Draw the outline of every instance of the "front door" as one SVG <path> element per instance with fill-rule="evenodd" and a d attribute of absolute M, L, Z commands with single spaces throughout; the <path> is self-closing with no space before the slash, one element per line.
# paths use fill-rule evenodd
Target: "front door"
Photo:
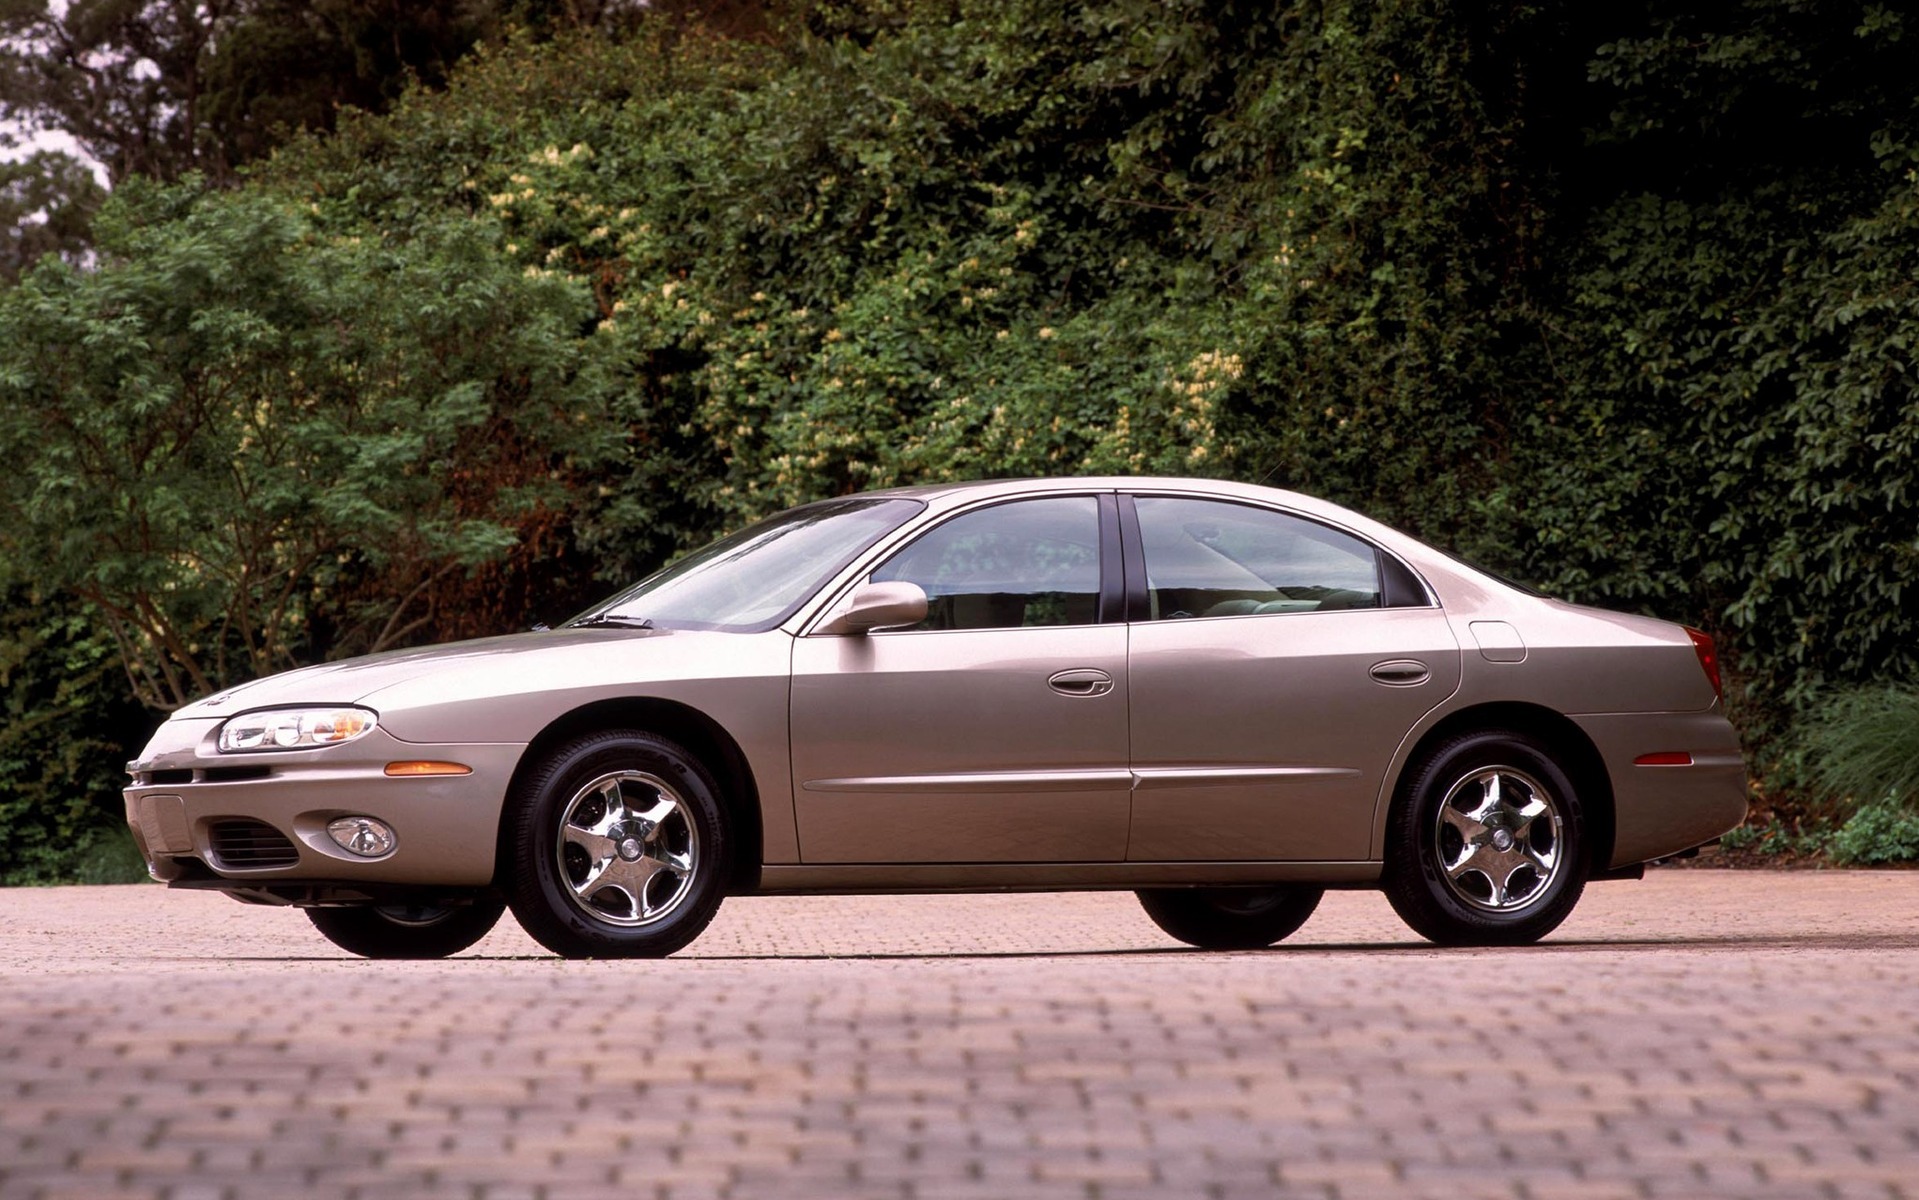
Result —
<path fill-rule="evenodd" d="M 1102 604 L 1102 524 L 1111 521 L 1111 500 L 1088 495 L 1025 499 L 966 511 L 935 526 L 878 567 L 871 580 L 915 582 L 929 594 L 928 618 L 913 628 L 856 635 L 801 637 L 795 644 L 791 713 L 795 800 L 802 861 L 809 863 L 1094 862 L 1124 859 L 1129 816 L 1127 629 Z"/>
<path fill-rule="evenodd" d="M 1134 861 L 1246 860 L 1355 861 L 1370 857 L 1374 814 L 1386 767 L 1411 726 L 1455 689 L 1460 677 L 1459 648 L 1446 619 L 1404 567 L 1362 538 L 1304 518 L 1255 506 L 1188 497 L 1139 496 L 1134 545 L 1143 547 L 1145 608 L 1132 628 L 1130 652 L 1132 762 L 1137 777 L 1129 856 Z"/>

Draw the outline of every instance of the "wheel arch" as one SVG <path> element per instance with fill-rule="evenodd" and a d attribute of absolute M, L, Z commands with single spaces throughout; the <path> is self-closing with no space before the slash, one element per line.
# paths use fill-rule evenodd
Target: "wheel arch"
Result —
<path fill-rule="evenodd" d="M 1599 751 L 1588 735 L 1566 716 L 1543 706 L 1521 702 L 1490 702 L 1451 712 L 1423 733 L 1401 760 L 1381 812 L 1380 847 L 1392 829 L 1391 811 L 1405 800 L 1404 792 L 1419 765 L 1435 746 L 1453 737 L 1481 731 L 1510 730 L 1537 739 L 1550 750 L 1576 786 L 1586 814 L 1588 874 L 1603 874 L 1611 860 L 1616 834 L 1615 799 L 1610 775 Z"/>
<path fill-rule="evenodd" d="M 516 793 L 525 774 L 553 748 L 578 736 L 614 729 L 636 729 L 666 737 L 687 749 L 713 774 L 720 787 L 720 799 L 736 844 L 732 874 L 726 889 L 730 895 L 757 889 L 759 881 L 763 840 L 759 790 L 745 754 L 730 733 L 710 716 L 684 703 L 655 697 L 623 697 L 598 701 L 573 709 L 552 721 L 533 738 L 521 756 L 509 784 L 508 796 Z M 506 843 L 511 805 L 504 807 L 498 831 L 497 865 L 511 861 Z"/>

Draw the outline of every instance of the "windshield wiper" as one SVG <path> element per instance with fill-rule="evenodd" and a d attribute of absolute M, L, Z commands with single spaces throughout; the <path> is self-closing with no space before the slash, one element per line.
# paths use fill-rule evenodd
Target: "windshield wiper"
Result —
<path fill-rule="evenodd" d="M 613 626 L 640 629 L 652 629 L 655 625 L 650 618 L 612 614 L 600 614 L 572 622 L 570 626 L 574 628 L 597 626 Z"/>

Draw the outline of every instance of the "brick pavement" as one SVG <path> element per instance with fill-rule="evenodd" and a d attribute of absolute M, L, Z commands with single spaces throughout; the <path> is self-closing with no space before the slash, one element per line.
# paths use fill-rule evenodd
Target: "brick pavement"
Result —
<path fill-rule="evenodd" d="M 569 963 L 543 956 L 509 921 L 465 957 L 440 963 L 372 963 L 341 957 L 295 913 L 145 887 L 0 891 L 0 1197 L 887 1197 L 1416 1197 L 1605 1200 L 1615 1197 L 1919 1197 L 1919 874 L 1661 871 L 1640 883 L 1598 884 L 1556 938 L 1532 950 L 1440 951 L 1412 940 L 1377 894 L 1334 894 L 1296 939 L 1272 952 L 1185 952 L 1157 933 L 1127 895 L 737 899 L 692 949 L 664 963 Z"/>

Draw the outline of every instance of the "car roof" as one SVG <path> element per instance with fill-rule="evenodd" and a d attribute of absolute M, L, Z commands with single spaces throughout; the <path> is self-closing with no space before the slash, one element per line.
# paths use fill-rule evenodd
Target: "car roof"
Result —
<path fill-rule="evenodd" d="M 860 494 L 875 496 L 899 496 L 925 500 L 949 496 L 975 496 L 995 494 L 1022 494 L 1047 491 L 1133 490 L 1173 489 L 1220 494 L 1242 493 L 1261 496 L 1269 500 L 1283 499 L 1311 504 L 1325 503 L 1311 497 L 1281 489 L 1214 478 L 1147 476 L 1061 476 L 1057 477 L 1024 477 L 943 482 L 874 490 Z"/>
<path fill-rule="evenodd" d="M 1404 536 L 1356 512 L 1312 496 L 1283 489 L 1216 478 L 1147 476 L 1055 476 L 945 482 L 870 491 L 861 495 L 918 499 L 940 507 L 998 496 L 1028 495 L 1047 492 L 1126 491 L 1144 492 L 1161 491 L 1190 493 L 1278 505 L 1340 524 L 1366 526 L 1369 533 L 1383 532 L 1395 538 Z"/>

